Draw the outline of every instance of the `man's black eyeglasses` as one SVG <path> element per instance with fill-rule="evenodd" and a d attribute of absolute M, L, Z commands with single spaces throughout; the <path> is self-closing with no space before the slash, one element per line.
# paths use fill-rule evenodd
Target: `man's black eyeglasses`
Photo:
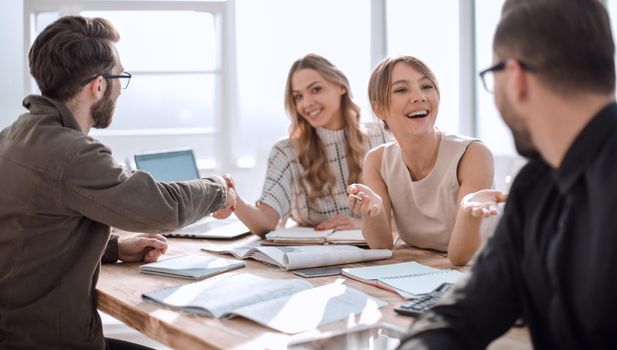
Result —
<path fill-rule="evenodd" d="M 479 71 L 479 75 L 484 87 L 487 92 L 492 93 L 494 88 L 494 72 L 504 70 L 506 66 L 507 60 L 503 60 L 488 68 L 480 72 Z M 517 61 L 522 68 L 528 71 L 534 71 L 535 69 L 534 67 L 526 63 L 521 61 Z"/>
<path fill-rule="evenodd" d="M 86 80 L 82 82 L 82 86 L 84 86 L 93 80 L 100 76 L 106 79 L 118 79 L 120 80 L 121 88 L 124 89 L 128 88 L 129 83 L 132 76 L 129 72 L 123 72 L 119 75 L 113 75 L 102 73 L 104 74 L 97 75 Z"/>

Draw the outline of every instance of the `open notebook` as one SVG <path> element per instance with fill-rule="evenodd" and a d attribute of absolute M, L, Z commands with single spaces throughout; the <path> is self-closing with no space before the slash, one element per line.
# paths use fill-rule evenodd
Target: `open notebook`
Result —
<path fill-rule="evenodd" d="M 414 262 L 400 263 L 365 267 L 351 268 L 346 268 L 342 270 L 342 274 L 356 280 L 398 293 L 405 298 L 415 298 L 419 296 L 433 291 L 443 283 L 454 283 L 464 274 L 458 271 L 447 269 L 438 269 L 434 268 Z"/>
<path fill-rule="evenodd" d="M 200 178 L 193 151 L 190 149 L 177 150 L 140 154 L 134 156 L 135 162 L 137 169 L 150 173 L 157 181 L 168 182 L 194 180 Z M 235 238 L 249 233 L 250 231 L 238 218 L 233 215 L 228 218 L 223 220 L 216 220 L 209 215 L 196 222 L 176 231 L 163 233 L 163 236 L 174 237 L 228 239 Z"/>
<path fill-rule="evenodd" d="M 337 244 L 361 246 L 367 246 L 367 243 L 362 234 L 361 230 L 326 230 L 318 231 L 311 227 L 290 227 L 272 231 L 266 234 L 266 239 L 260 244 L 265 245 L 294 245 Z"/>
<path fill-rule="evenodd" d="M 256 242 L 246 246 L 229 248 L 217 246 L 211 246 L 203 247 L 202 250 L 210 252 L 225 254 L 230 254 L 239 259 L 246 259 L 250 258 L 288 270 L 292 270 L 335 265 L 375 260 L 386 259 L 392 257 L 392 251 L 387 249 L 363 249 L 355 246 L 345 245 L 329 245 L 283 246 L 255 246 Z"/>

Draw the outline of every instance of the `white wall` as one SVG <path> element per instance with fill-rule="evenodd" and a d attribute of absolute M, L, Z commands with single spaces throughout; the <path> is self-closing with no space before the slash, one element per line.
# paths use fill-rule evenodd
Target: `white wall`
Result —
<path fill-rule="evenodd" d="M 23 67 L 24 63 L 23 50 L 23 0 L 11 0 L 9 1 L 0 1 L 0 46 L 2 54 L 0 54 L 0 129 L 7 126 L 21 114 L 24 110 L 21 104 L 23 99 Z"/>

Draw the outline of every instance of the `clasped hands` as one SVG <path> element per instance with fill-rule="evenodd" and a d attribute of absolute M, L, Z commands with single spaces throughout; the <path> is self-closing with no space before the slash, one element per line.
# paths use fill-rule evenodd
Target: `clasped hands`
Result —
<path fill-rule="evenodd" d="M 232 214 L 236 207 L 238 200 L 238 196 L 235 190 L 235 185 L 230 175 L 225 175 L 223 176 L 214 176 L 215 180 L 220 183 L 225 185 L 227 189 L 227 193 L 225 203 L 224 201 L 223 207 L 214 212 L 213 212 L 212 216 L 217 219 L 223 219 L 228 217 Z"/>

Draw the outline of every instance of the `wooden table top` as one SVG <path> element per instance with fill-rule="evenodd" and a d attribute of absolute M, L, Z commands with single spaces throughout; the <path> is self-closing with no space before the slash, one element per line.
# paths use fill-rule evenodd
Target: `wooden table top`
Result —
<path fill-rule="evenodd" d="M 218 319 L 198 316 L 170 309 L 142 300 L 141 294 L 150 291 L 190 283 L 190 280 L 138 273 L 139 263 L 103 264 L 97 286 L 98 297 L 97 304 L 98 308 L 152 338 L 175 349 L 284 349 L 290 341 L 348 328 L 362 324 L 384 322 L 406 330 L 413 321 L 413 318 L 396 314 L 392 308 L 404 302 L 403 298 L 394 293 L 341 276 L 320 277 L 307 279 L 313 286 L 320 286 L 344 278 L 346 285 L 360 290 L 369 295 L 385 301 L 389 304 L 379 309 L 380 314 L 370 318 L 358 316 L 322 326 L 318 329 L 295 335 L 281 333 L 240 317 L 229 319 Z M 413 261 L 439 268 L 454 268 L 443 253 L 401 246 L 394 249 L 392 259 L 346 265 L 350 267 Z M 178 255 L 183 253 L 206 254 L 199 250 L 206 245 L 235 246 L 246 244 L 257 239 L 254 235 L 232 241 L 224 241 L 170 238 L 167 255 Z M 527 328 L 514 328 L 490 345 L 489 349 L 531 349 Z M 288 272 L 251 259 L 246 259 L 246 268 L 225 273 L 232 274 L 247 272 L 267 278 L 302 278 Z M 221 257 L 232 257 L 227 254 Z"/>

